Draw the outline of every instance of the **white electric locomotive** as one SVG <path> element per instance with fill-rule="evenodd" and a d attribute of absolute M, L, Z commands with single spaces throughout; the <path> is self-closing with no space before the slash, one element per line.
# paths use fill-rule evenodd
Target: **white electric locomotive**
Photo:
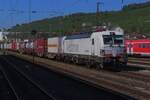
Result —
<path fill-rule="evenodd" d="M 73 62 L 78 63 L 84 62 L 88 65 L 90 65 L 94 64 L 99 65 L 99 67 L 103 68 L 104 66 L 104 64 L 114 64 L 116 67 L 116 64 L 121 64 L 126 65 L 127 61 L 125 49 L 124 42 L 123 33 L 118 32 L 114 31 L 104 31 L 102 32 L 95 32 L 91 34 L 89 33 L 85 33 L 78 35 L 74 35 L 66 37 L 66 38 L 64 41 L 64 54 L 66 58 L 67 56 L 67 60 L 72 59 Z"/>
<path fill-rule="evenodd" d="M 116 66 L 117 65 L 121 65 L 126 66 L 127 62 L 126 49 L 125 51 L 124 40 L 124 36 L 123 32 L 115 31 L 99 31 L 101 32 L 86 33 L 82 33 L 74 35 L 62 37 L 50 38 L 48 40 L 48 54 L 51 59 L 50 55 L 52 55 L 53 58 L 57 58 L 62 59 L 67 62 L 73 61 L 72 62 L 77 64 L 82 63 L 89 65 L 87 66 L 96 65 L 97 65 L 98 68 L 103 68 L 105 64 L 108 64 Z"/>

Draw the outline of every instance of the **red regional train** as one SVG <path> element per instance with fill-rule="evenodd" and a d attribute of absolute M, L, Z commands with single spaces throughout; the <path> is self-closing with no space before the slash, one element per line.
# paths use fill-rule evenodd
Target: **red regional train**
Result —
<path fill-rule="evenodd" d="M 125 44 L 126 46 L 127 54 L 131 56 L 140 56 L 145 57 L 143 56 L 147 57 L 145 56 L 150 57 L 150 39 L 138 39 L 136 40 L 126 40 Z"/>

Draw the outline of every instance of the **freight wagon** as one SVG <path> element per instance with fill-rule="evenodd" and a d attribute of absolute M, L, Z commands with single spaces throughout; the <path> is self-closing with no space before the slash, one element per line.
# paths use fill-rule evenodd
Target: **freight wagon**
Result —
<path fill-rule="evenodd" d="M 65 37 L 54 37 L 52 38 L 48 38 L 47 44 L 48 48 L 47 53 L 47 57 L 53 59 L 61 59 L 63 54 L 63 45 Z"/>
<path fill-rule="evenodd" d="M 0 50 L 3 50 L 4 48 L 4 43 L 2 42 L 0 42 Z"/>
<path fill-rule="evenodd" d="M 4 44 L 4 48 L 7 50 L 12 50 L 12 44 L 13 43 L 9 42 Z"/>
<path fill-rule="evenodd" d="M 21 41 L 20 43 L 19 41 L 19 53 L 21 54 L 25 53 L 25 41 Z"/>
<path fill-rule="evenodd" d="M 1 50 L 11 50 L 11 46 L 12 48 L 11 43 L 7 42 L 8 43 L 0 43 Z"/>
<path fill-rule="evenodd" d="M 13 51 L 18 52 L 19 50 L 19 42 L 17 42 L 13 41 L 12 43 L 11 41 L 11 51 Z"/>
<path fill-rule="evenodd" d="M 33 51 L 33 45 L 34 45 L 32 40 L 24 40 L 23 46 L 24 44 L 23 48 L 24 52 L 23 50 L 24 53 L 29 55 L 33 54 L 34 49 Z"/>
<path fill-rule="evenodd" d="M 38 39 L 34 41 L 34 51 L 35 55 L 40 56 L 38 57 L 43 57 L 47 52 L 47 40 L 45 39 Z"/>

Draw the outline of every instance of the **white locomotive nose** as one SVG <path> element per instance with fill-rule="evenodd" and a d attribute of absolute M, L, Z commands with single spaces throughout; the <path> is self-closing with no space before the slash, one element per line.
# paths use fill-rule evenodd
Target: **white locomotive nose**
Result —
<path fill-rule="evenodd" d="M 115 47 L 105 47 L 104 52 L 105 52 L 105 56 L 108 56 L 109 54 L 109 57 L 117 57 L 119 55 L 124 53 L 123 49 L 124 51 L 124 49 L 117 46 L 113 46 Z"/>
<path fill-rule="evenodd" d="M 116 48 L 112 48 L 112 57 L 116 57 L 117 55 L 117 49 Z"/>

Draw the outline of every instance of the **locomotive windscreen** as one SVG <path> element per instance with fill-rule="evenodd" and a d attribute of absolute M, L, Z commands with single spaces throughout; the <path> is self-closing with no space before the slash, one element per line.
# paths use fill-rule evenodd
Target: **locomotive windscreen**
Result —
<path fill-rule="evenodd" d="M 107 44 L 105 45 L 110 44 L 123 44 L 123 36 L 121 35 L 112 35 L 114 36 L 110 35 L 103 35 L 104 44 Z"/>

